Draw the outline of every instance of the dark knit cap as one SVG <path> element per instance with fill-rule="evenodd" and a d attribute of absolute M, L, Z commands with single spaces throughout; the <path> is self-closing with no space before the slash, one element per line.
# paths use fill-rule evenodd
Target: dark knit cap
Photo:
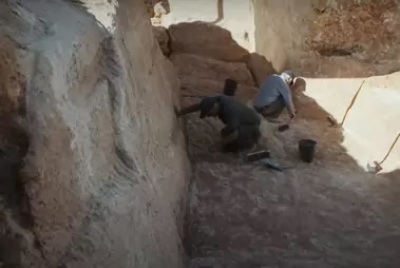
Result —
<path fill-rule="evenodd" d="M 207 116 L 213 107 L 218 101 L 218 97 L 206 97 L 202 99 L 200 103 L 200 109 L 201 113 L 200 114 L 200 118 L 203 118 Z"/>

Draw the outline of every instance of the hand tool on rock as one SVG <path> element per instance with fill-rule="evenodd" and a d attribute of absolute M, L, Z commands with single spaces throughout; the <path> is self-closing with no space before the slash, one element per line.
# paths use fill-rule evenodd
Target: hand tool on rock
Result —
<path fill-rule="evenodd" d="M 262 162 L 265 166 L 271 169 L 282 172 L 285 170 L 293 168 L 293 166 L 284 166 L 284 167 L 279 164 L 277 160 L 270 158 L 266 158 L 268 159 L 263 159 Z"/>
<path fill-rule="evenodd" d="M 294 117 L 290 117 L 286 124 L 281 125 L 278 127 L 278 131 L 281 132 L 283 132 L 289 129 L 290 128 L 290 124 L 292 120 Z"/>

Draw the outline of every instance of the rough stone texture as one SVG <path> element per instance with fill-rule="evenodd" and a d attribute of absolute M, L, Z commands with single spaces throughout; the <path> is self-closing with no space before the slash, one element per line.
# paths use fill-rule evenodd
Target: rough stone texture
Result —
<path fill-rule="evenodd" d="M 168 31 L 166 28 L 159 26 L 155 26 L 157 27 L 153 27 L 153 31 L 156 39 L 157 40 L 162 52 L 163 52 L 164 55 L 168 56 L 170 53 L 171 52 L 169 46 L 169 36 Z"/>
<path fill-rule="evenodd" d="M 201 56 L 186 54 L 177 54 L 173 53 L 170 58 L 173 63 L 179 77 L 183 77 L 188 76 L 195 78 L 207 79 L 219 81 L 223 81 L 228 78 L 235 79 L 238 83 L 250 86 L 254 86 L 254 82 L 250 72 L 247 68 L 246 64 L 242 63 L 227 63 L 222 61 L 206 58 Z"/>
<path fill-rule="evenodd" d="M 399 13 L 397 1 L 389 0 L 383 0 L 381 1 L 364 1 L 364 3 L 359 3 L 350 1 L 344 2 L 342 6 L 337 8 L 327 5 L 325 7 L 319 6 L 318 9 L 321 13 L 311 22 L 307 44 L 311 49 L 316 51 L 320 54 L 326 56 L 336 55 L 341 56 L 352 55 L 361 60 L 369 62 L 390 59 L 393 57 L 398 57 L 399 48 L 394 47 L 400 37 L 400 31 L 398 30 L 400 23 L 398 20 Z"/>
<path fill-rule="evenodd" d="M 22 186 L 14 185 L 1 195 L 1 200 L 14 200 L 1 205 L 1 230 L 0 249 L 10 248 L 0 254 L 4 267 L 185 267 L 182 244 L 183 224 L 189 167 L 182 128 L 174 114 L 173 106 L 178 104 L 179 84 L 172 65 L 162 54 L 153 35 L 143 1 L 120 1 L 115 16 L 113 3 L 88 2 L 87 9 L 69 2 L 44 0 L 32 1 L 25 0 L 16 5 L 12 1 L 0 4 L 0 41 L 9 40 L 9 49 L 0 44 L 1 66 L 0 102 L 4 94 L 9 96 L 10 111 L 22 113 L 29 138 L 29 149 L 21 175 Z M 2 171 L 11 171 L 6 179 L 16 179 L 20 165 L 14 166 L 1 162 Z M 16 108 L 20 97 L 27 107 L 21 111 Z M 3 84 L 7 71 L 11 72 L 10 78 L 11 84 Z M 108 23 L 100 27 L 98 23 Z M 8 115 L 12 120 L 16 116 Z"/>
<path fill-rule="evenodd" d="M 182 100 L 182 106 L 190 105 L 198 102 L 202 97 L 222 94 L 224 85 L 225 79 L 229 78 L 234 79 L 238 82 L 238 87 L 235 95 L 244 102 L 251 98 L 257 91 L 251 74 L 244 63 L 225 62 L 196 55 L 184 54 L 177 54 L 173 53 L 170 58 L 178 75 L 180 81 L 183 99 Z"/>
<path fill-rule="evenodd" d="M 227 30 L 215 25 L 211 23 L 202 22 L 185 23 L 181 23 L 169 26 L 171 48 L 174 53 L 180 53 L 195 54 L 210 58 L 226 61 L 244 61 L 249 54 L 247 50 L 237 44 L 232 38 L 231 33 Z"/>
<path fill-rule="evenodd" d="M 171 12 L 167 16 L 162 17 L 161 21 L 162 25 L 168 28 L 171 25 L 183 22 L 194 22 L 199 21 L 211 23 L 228 30 L 231 34 L 233 39 L 241 46 L 249 51 L 254 52 L 254 12 L 252 2 L 252 0 L 203 0 L 199 1 L 177 0 L 169 0 Z"/>
<path fill-rule="evenodd" d="M 30 214 L 30 209 L 25 194 L 22 189 L 22 179 L 19 172 L 28 148 L 28 138 L 21 124 L 21 119 L 25 111 L 25 99 L 26 79 L 20 71 L 17 62 L 18 50 L 13 42 L 4 36 L 0 27 L 0 69 L 0 265 L 6 267 L 19 267 L 24 257 L 34 260 L 40 265 L 40 252 L 37 250 L 31 250 L 35 242 L 34 236 L 24 228 L 31 228 L 33 223 Z M 0 4 L 0 16 L 3 11 L 7 12 L 5 4 Z M 25 252 L 24 256 L 21 252 Z"/>
<path fill-rule="evenodd" d="M 256 0 L 254 4 L 256 29 L 256 51 L 264 56 L 273 63 L 274 67 L 279 71 L 289 66 L 305 75 L 315 77 L 323 76 L 328 77 L 354 77 L 383 74 L 399 69 L 399 49 L 396 44 L 400 41 L 399 19 L 400 15 L 399 2 L 394 0 L 377 1 L 373 0 L 359 1 L 345 1 L 341 0 L 329 1 L 308 0 L 304 1 L 290 1 Z"/>
<path fill-rule="evenodd" d="M 273 74 L 277 73 L 273 66 L 271 62 L 267 61 L 265 57 L 259 54 L 255 53 L 251 53 L 246 63 L 250 71 L 251 72 L 257 86 L 259 87 L 264 82 L 267 77 Z"/>

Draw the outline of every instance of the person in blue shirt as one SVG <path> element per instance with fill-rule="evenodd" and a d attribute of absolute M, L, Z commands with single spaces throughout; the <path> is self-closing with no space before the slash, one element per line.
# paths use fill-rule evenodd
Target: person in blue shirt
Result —
<path fill-rule="evenodd" d="M 285 71 L 279 75 L 274 74 L 270 76 L 264 81 L 259 90 L 252 100 L 252 105 L 254 109 L 266 119 L 275 119 L 279 117 L 285 108 L 286 108 L 289 114 L 290 118 L 294 118 L 296 113 L 292 98 L 291 86 L 293 85 L 295 78 L 295 74 L 291 71 Z"/>

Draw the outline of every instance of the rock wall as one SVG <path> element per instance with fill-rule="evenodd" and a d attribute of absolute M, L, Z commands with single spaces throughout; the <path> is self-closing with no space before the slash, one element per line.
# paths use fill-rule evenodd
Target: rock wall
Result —
<path fill-rule="evenodd" d="M 4 267 L 88 267 L 184 267 L 184 254 L 182 245 L 183 225 L 189 170 L 182 125 L 175 119 L 173 105 L 179 105 L 179 85 L 171 63 L 164 57 L 154 37 L 143 1 L 119 1 L 118 7 L 108 0 L 86 7 L 71 1 L 22 1 L 0 2 L 1 110 L 2 137 L 0 167 L 8 172 L 5 178 L 9 183 L 1 186 L 1 230 L 0 249 L 8 249 L 0 255 Z"/>
<path fill-rule="evenodd" d="M 254 51 L 254 13 L 251 0 L 205 0 L 199 1 L 177 0 L 169 0 L 170 13 L 161 19 L 161 24 L 167 28 L 171 25 L 186 22 L 193 22 L 198 21 L 207 22 L 223 28 L 230 31 L 234 40 L 241 46 L 251 52 Z"/>
<path fill-rule="evenodd" d="M 213 23 L 197 22 L 190 23 L 180 23 L 169 26 L 170 43 L 171 49 L 174 53 L 184 53 L 195 54 L 224 61 L 242 61 L 250 54 L 247 50 L 239 45 L 233 38 L 230 31 L 218 26 L 211 24 Z"/>
<path fill-rule="evenodd" d="M 236 96 L 240 99 L 246 101 L 254 95 L 257 90 L 256 85 L 258 81 L 258 77 L 272 71 L 264 68 L 258 68 L 260 63 L 266 62 L 265 58 L 261 57 L 258 58 L 239 45 L 234 39 L 230 32 L 223 28 L 212 23 L 195 21 L 175 24 L 166 29 L 162 27 L 153 27 L 158 30 L 167 33 L 163 35 L 157 34 L 156 37 L 161 47 L 167 42 L 169 45 L 168 53 L 165 53 L 170 59 L 174 66 L 180 82 L 182 95 L 182 103 L 185 105 L 192 104 L 199 101 L 201 97 L 221 94 L 224 87 L 225 79 L 233 79 L 237 81 L 238 85 L 236 92 Z M 254 72 L 256 68 L 259 72 Z"/>
<path fill-rule="evenodd" d="M 256 52 L 260 53 L 273 62 L 275 69 L 282 70 L 289 66 L 305 76 L 320 77 L 362 77 L 389 73 L 399 69 L 399 49 L 397 45 L 400 39 L 400 15 L 399 2 L 395 0 L 377 1 L 373 0 L 361 1 L 341 1 L 314 0 L 292 1 L 254 0 Z"/>

